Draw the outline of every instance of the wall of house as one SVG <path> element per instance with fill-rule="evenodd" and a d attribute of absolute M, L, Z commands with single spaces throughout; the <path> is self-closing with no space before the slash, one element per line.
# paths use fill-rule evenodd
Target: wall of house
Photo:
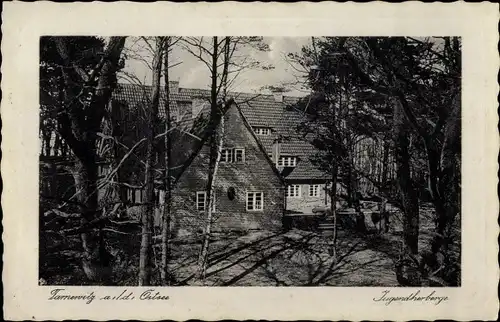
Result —
<path fill-rule="evenodd" d="M 215 181 L 216 207 L 214 215 L 213 231 L 263 229 L 270 230 L 281 229 L 281 222 L 284 211 L 284 185 L 276 174 L 252 135 L 245 126 L 242 117 L 234 105 L 226 112 L 224 126 L 224 148 L 245 148 L 245 158 L 243 162 L 233 163 L 220 163 Z M 205 190 L 207 180 L 209 160 L 209 147 L 207 143 L 186 170 L 181 177 L 174 192 L 173 201 L 173 227 L 174 233 L 183 234 L 202 231 L 205 224 L 205 217 L 203 213 L 196 210 L 196 192 Z M 246 211 L 246 195 L 248 191 L 263 192 L 263 211 Z M 233 188 L 235 192 L 234 199 L 230 200 L 228 193 L 229 188 Z"/>
<path fill-rule="evenodd" d="M 301 193 L 299 197 L 286 197 L 286 213 L 312 213 L 312 210 L 317 207 L 330 207 L 330 196 L 326 194 L 325 187 L 325 183 L 319 183 L 309 182 L 302 180 L 289 180 L 286 185 L 299 185 L 301 189 Z M 309 186 L 315 184 L 319 184 L 319 197 L 313 197 L 309 196 Z M 336 208 L 340 208 L 344 203 L 342 200 L 337 200 Z M 337 184 L 337 192 L 340 193 L 342 188 L 341 184 Z"/>
<path fill-rule="evenodd" d="M 325 207 L 325 184 L 319 184 L 319 196 L 315 197 L 309 196 L 309 186 L 315 183 L 291 182 L 290 181 L 289 185 L 299 185 L 301 190 L 299 197 L 286 197 L 286 207 L 287 213 L 296 213 L 294 212 L 303 213 L 312 213 L 313 208 L 318 207 Z"/>

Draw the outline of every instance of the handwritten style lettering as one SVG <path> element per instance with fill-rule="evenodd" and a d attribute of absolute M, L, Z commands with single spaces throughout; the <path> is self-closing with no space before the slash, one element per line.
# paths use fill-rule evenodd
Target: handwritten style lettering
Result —
<path fill-rule="evenodd" d="M 94 292 L 87 294 L 73 295 L 62 293 L 66 290 L 64 289 L 54 289 L 50 292 L 51 296 L 47 299 L 50 300 L 82 300 L 86 302 L 86 304 L 90 304 L 95 298 L 95 296 Z"/>
<path fill-rule="evenodd" d="M 169 296 L 162 294 L 154 289 L 148 289 L 140 294 L 140 296 L 136 297 L 133 291 L 130 291 L 126 289 L 122 290 L 120 293 L 110 294 L 111 293 L 98 294 L 98 297 L 93 291 L 88 294 L 72 294 L 67 290 L 63 288 L 57 288 L 50 291 L 50 295 L 47 300 L 80 300 L 85 301 L 86 304 L 90 304 L 95 299 L 99 301 L 112 301 L 123 300 L 128 301 L 137 299 L 140 300 L 169 300 Z"/>
<path fill-rule="evenodd" d="M 421 291 L 419 290 L 410 294 L 406 296 L 390 296 L 390 290 L 383 290 L 381 296 L 373 299 L 373 301 L 378 302 L 384 302 L 387 306 L 394 302 L 408 302 L 412 301 L 417 302 L 433 302 L 436 306 L 449 299 L 447 296 L 439 296 L 435 295 L 436 291 L 433 291 L 427 295 L 420 295 Z"/>
<path fill-rule="evenodd" d="M 160 292 L 156 292 L 155 291 L 154 289 L 150 289 L 145 291 L 140 295 L 140 299 L 143 300 L 168 300 L 169 298 L 168 296 L 162 295 L 161 296 Z M 153 292 L 155 292 L 155 293 L 153 295 Z"/>

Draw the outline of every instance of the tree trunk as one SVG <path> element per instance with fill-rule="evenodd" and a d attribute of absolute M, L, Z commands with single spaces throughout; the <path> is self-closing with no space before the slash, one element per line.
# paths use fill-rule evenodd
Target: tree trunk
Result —
<path fill-rule="evenodd" d="M 229 50 L 230 38 L 226 37 L 224 43 L 224 48 L 219 51 L 218 37 L 213 37 L 213 41 L 211 87 L 211 114 L 210 118 L 211 128 L 209 165 L 208 174 L 208 179 L 206 191 L 207 201 L 207 209 L 205 209 L 206 219 L 203 242 L 198 261 L 198 278 L 203 280 L 205 278 L 208 259 L 208 254 L 215 199 L 214 189 L 217 172 L 219 165 L 223 146 L 224 132 L 224 112 L 226 108 L 225 101 L 225 96 L 227 92 L 227 82 L 230 54 Z M 222 75 L 220 75 L 221 82 L 219 86 L 217 85 L 218 73 L 217 67 L 218 57 L 223 54 L 223 66 Z M 217 102 L 218 98 L 217 95 L 222 87 L 223 91 L 223 102 L 220 106 Z M 217 125 L 220 128 L 217 130 Z"/>
<path fill-rule="evenodd" d="M 53 131 L 47 130 L 46 126 L 45 124 L 42 128 L 41 133 L 42 131 L 42 147 L 43 151 L 42 153 L 46 156 L 50 156 L 51 147 L 50 143 L 52 132 Z"/>
<path fill-rule="evenodd" d="M 114 169 L 120 162 L 126 153 L 125 148 L 116 142 L 122 142 L 126 129 L 126 118 L 124 114 L 128 111 L 123 111 L 121 104 L 115 104 L 111 103 L 108 110 L 109 120 L 109 135 L 113 137 L 115 142 L 110 143 L 112 147 L 111 168 Z M 128 197 L 127 192 L 127 187 L 120 184 L 127 181 L 127 174 L 126 172 L 127 166 L 121 166 L 115 174 L 115 181 L 119 184 L 114 186 L 113 192 L 115 200 L 120 202 L 123 204 L 127 204 Z"/>
<path fill-rule="evenodd" d="M 139 265 L 139 286 L 143 286 L 152 285 L 150 284 L 152 261 L 152 246 L 151 244 L 153 228 L 153 224 L 152 217 L 154 208 L 153 197 L 154 179 L 151 160 L 153 157 L 153 149 L 149 141 L 147 145 L 145 175 L 145 182 L 146 192 L 145 199 L 140 201 L 147 203 L 142 206 L 141 219 L 142 228 L 141 233 L 141 241 Z M 151 130 L 147 131 L 151 133 Z"/>
<path fill-rule="evenodd" d="M 419 220 L 419 209 L 417 196 L 410 173 L 410 156 L 408 148 L 409 140 L 409 133 L 404 116 L 399 104 L 395 104 L 394 118 L 395 144 L 397 169 L 397 173 L 400 196 L 402 203 L 404 215 L 403 228 L 405 248 L 413 255 L 418 255 Z"/>
<path fill-rule="evenodd" d="M 160 83 L 162 60 L 162 40 L 158 37 L 156 40 L 156 47 L 153 59 L 153 71 L 151 101 L 151 105 L 147 110 L 148 115 L 147 119 L 151 125 L 146 127 L 147 139 L 145 177 L 146 203 L 141 214 L 141 221 L 142 225 L 140 254 L 139 265 L 139 286 L 144 286 L 151 285 L 151 273 L 153 264 L 152 251 L 153 216 L 155 205 L 154 182 L 154 173 L 153 168 L 155 157 L 154 140 L 158 114 Z"/>
<path fill-rule="evenodd" d="M 384 138 L 383 147 L 383 151 L 382 170 L 381 178 L 380 182 L 382 187 L 385 187 L 387 183 L 389 164 L 388 166 L 389 154 L 390 142 Z"/>
<path fill-rule="evenodd" d="M 459 211 L 458 205 L 459 205 L 460 159 L 460 108 L 458 95 L 453 102 L 454 105 L 447 121 L 444 133 L 444 141 L 440 152 L 436 145 L 429 141 L 426 145 L 429 168 L 429 183 L 433 201 L 436 209 L 436 219 L 437 233 L 444 236 L 450 223 Z"/>
<path fill-rule="evenodd" d="M 96 143 L 97 133 L 100 129 L 103 115 L 116 83 L 116 74 L 120 57 L 125 41 L 125 37 L 111 37 L 100 64 L 90 74 L 88 80 L 82 79 L 71 79 L 77 74 L 75 65 L 71 63 L 67 46 L 68 37 L 55 37 L 54 42 L 60 55 L 66 66 L 61 77 L 60 96 L 65 95 L 64 100 L 68 102 L 73 101 L 77 95 L 74 91 L 74 82 L 81 83 L 83 92 L 83 87 L 93 84 L 96 79 L 97 85 L 94 90 L 90 104 L 81 106 L 85 113 L 85 119 L 80 116 L 81 111 L 77 111 L 69 104 L 65 113 L 60 113 L 57 120 L 60 134 L 73 153 L 75 162 L 73 169 L 73 175 L 77 192 L 77 198 L 82 216 L 82 226 L 98 217 L 97 164 Z M 82 245 L 84 250 L 82 263 L 84 271 L 89 280 L 109 283 L 111 268 L 111 257 L 105 248 L 102 232 L 85 231 L 81 235 Z"/>
<path fill-rule="evenodd" d="M 216 143 L 217 149 L 217 155 L 212 177 L 208 191 L 210 191 L 210 198 L 207 191 L 207 199 L 206 220 L 206 228 L 205 228 L 203 244 L 199 260 L 199 279 L 204 279 L 205 278 L 207 266 L 209 245 L 211 234 L 211 229 L 212 225 L 215 200 L 215 192 L 214 194 L 215 186 L 215 182 L 218 168 L 219 168 L 220 159 L 223 145 L 224 127 L 224 118 L 222 117 L 220 121 L 220 126 L 219 128 L 220 132 L 215 138 L 214 136 L 214 141 L 219 141 Z"/>
<path fill-rule="evenodd" d="M 460 157 L 461 153 L 460 138 L 461 138 L 460 117 L 460 105 L 459 96 L 454 97 L 452 109 L 445 126 L 443 145 L 441 150 L 439 159 L 429 158 L 429 162 L 439 163 L 439 178 L 437 187 L 439 191 L 433 193 L 433 201 L 436 211 L 436 235 L 433 240 L 431 246 L 431 262 L 438 263 L 444 268 L 439 275 L 445 281 L 447 285 L 455 286 L 460 284 L 459 264 L 460 262 L 460 251 L 457 258 L 452 258 L 457 254 L 453 254 L 449 251 L 449 247 L 454 240 L 459 241 L 461 237 L 460 234 L 460 229 L 454 229 L 453 225 L 457 217 L 460 213 L 460 203 L 461 194 L 460 187 L 461 161 Z"/>
<path fill-rule="evenodd" d="M 354 150 L 349 147 L 347 159 L 348 159 L 348 163 L 347 166 L 349 170 L 349 180 L 348 184 L 350 191 L 350 202 L 349 207 L 357 206 L 356 205 L 357 200 L 358 202 L 358 193 L 359 187 L 358 182 L 358 178 L 355 166 L 354 165 L 353 154 L 354 156 Z"/>
<path fill-rule="evenodd" d="M 352 207 L 353 205 L 353 184 L 352 174 L 353 170 L 351 166 L 349 165 L 351 164 L 349 159 L 346 169 L 347 171 L 347 176 L 344 176 L 344 180 L 347 180 L 346 189 L 347 187 L 347 203 L 348 207 Z M 349 158 L 350 160 L 350 156 L 348 156 L 348 160 Z"/>
<path fill-rule="evenodd" d="M 170 175 L 171 161 L 171 150 L 170 133 L 169 133 L 171 125 L 170 114 L 170 105 L 169 72 L 169 59 L 170 37 L 166 37 L 164 40 L 164 58 L 165 102 L 165 136 L 164 140 L 165 150 L 165 171 L 164 176 L 165 194 L 162 221 L 162 248 L 161 271 L 161 281 L 162 285 L 169 285 L 168 265 L 170 254 L 170 234 L 172 194 L 171 173 Z"/>
<path fill-rule="evenodd" d="M 395 146 L 395 153 L 399 191 L 402 206 L 403 216 L 403 247 L 400 261 L 397 266 L 397 276 L 400 283 L 409 286 L 417 286 L 421 285 L 421 279 L 418 261 L 419 213 L 418 198 L 410 174 L 410 156 L 408 148 L 409 142 L 409 128 L 406 123 L 404 114 L 399 103 L 397 101 L 394 106 L 394 117 L 393 121 Z"/>
<path fill-rule="evenodd" d="M 81 225 L 84 226 L 96 219 L 100 215 L 97 213 L 98 205 L 97 174 L 97 166 L 94 157 L 90 151 L 86 153 L 89 157 L 85 160 L 76 160 L 72 172 L 75 182 L 75 186 L 77 193 L 77 200 L 79 204 L 80 212 L 82 214 Z M 105 248 L 102 231 L 98 230 L 92 231 L 85 231 L 80 234 L 82 243 L 83 253 L 82 263 L 84 272 L 90 281 L 106 284 L 110 284 L 111 272 L 111 256 Z M 92 141 L 87 143 L 92 146 Z"/>
<path fill-rule="evenodd" d="M 461 133 L 460 123 L 461 119 L 460 114 L 461 114 L 460 99 L 458 95 L 454 100 L 452 109 L 445 128 L 445 135 L 440 160 L 441 176 L 439 182 L 440 194 L 445 211 L 438 214 L 438 233 L 442 234 L 446 237 L 449 233 L 450 225 L 460 210 L 460 175 L 461 161 L 460 157 L 461 149 L 460 143 Z"/>
<path fill-rule="evenodd" d="M 210 206 L 212 202 L 212 193 L 215 168 L 216 168 L 217 160 L 220 156 L 217 155 L 217 146 L 216 129 L 219 116 L 219 110 L 217 106 L 217 81 L 218 41 L 218 37 L 213 37 L 212 67 L 211 82 L 211 109 L 209 125 L 210 137 L 209 141 L 210 145 L 208 175 L 208 179 L 205 192 L 206 192 L 205 216 L 206 222 L 204 232 L 203 241 L 198 260 L 198 271 L 197 276 L 200 280 L 205 278 L 206 268 L 208 253 L 208 246 L 210 237 L 212 220 L 212 210 Z"/>
<path fill-rule="evenodd" d="M 337 185 L 338 169 L 338 165 L 335 160 L 333 165 L 332 163 L 332 177 L 331 179 L 332 185 L 330 193 L 330 197 L 331 201 L 330 210 L 333 217 L 333 226 L 332 247 L 331 252 L 333 257 L 336 262 L 337 258 L 337 254 L 336 250 L 337 242 L 337 222 L 336 203 Z"/>
<path fill-rule="evenodd" d="M 117 79 L 116 75 L 122 50 L 125 42 L 125 37 L 111 37 L 108 45 L 105 51 L 100 72 L 100 77 L 98 77 L 97 85 L 93 94 L 93 99 L 88 110 L 89 135 L 95 138 L 101 127 L 102 120 L 114 89 L 116 87 Z"/>

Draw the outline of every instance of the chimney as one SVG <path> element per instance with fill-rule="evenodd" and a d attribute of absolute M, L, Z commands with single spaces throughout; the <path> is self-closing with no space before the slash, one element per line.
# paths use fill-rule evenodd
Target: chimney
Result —
<path fill-rule="evenodd" d="M 279 102 L 282 103 L 283 101 L 283 93 L 281 92 L 277 92 L 273 93 L 273 94 L 275 102 Z"/>

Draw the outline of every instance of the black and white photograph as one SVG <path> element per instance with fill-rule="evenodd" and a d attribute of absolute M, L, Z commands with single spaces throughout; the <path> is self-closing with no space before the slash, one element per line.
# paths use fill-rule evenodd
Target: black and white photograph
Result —
<path fill-rule="evenodd" d="M 43 2 L 8 2 L 2 10 L 1 69 L 1 181 L 4 320 L 168 320 L 385 321 L 436 320 L 496 320 L 500 303 L 498 299 L 498 160 L 500 137 L 498 130 L 499 6 L 491 3 L 337 3 L 333 2 L 259 3 L 221 2 L 217 3 L 127 2 L 60 3 Z"/>
<path fill-rule="evenodd" d="M 458 287 L 462 286 L 461 199 L 462 149 L 462 38 L 457 36 L 338 37 L 202 36 L 146 36 L 46 35 L 39 38 L 39 168 L 38 285 L 61 286 L 199 286 Z"/>

